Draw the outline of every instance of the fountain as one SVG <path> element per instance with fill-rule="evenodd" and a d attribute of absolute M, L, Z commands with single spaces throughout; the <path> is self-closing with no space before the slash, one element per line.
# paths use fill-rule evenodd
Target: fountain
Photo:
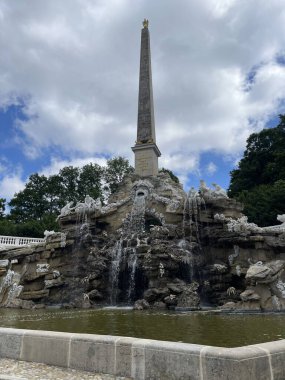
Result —
<path fill-rule="evenodd" d="M 285 277 L 284 273 L 285 259 L 285 215 L 278 215 L 279 225 L 262 228 L 248 221 L 246 216 L 242 214 L 243 205 L 228 197 L 224 189 L 214 183 L 209 188 L 202 179 L 199 189 L 191 188 L 187 195 L 180 184 L 175 182 L 167 172 L 158 172 L 158 158 L 161 154 L 156 143 L 152 90 L 148 23 L 144 23 L 142 34 L 137 140 L 133 149 L 135 156 L 135 173 L 126 176 L 105 205 L 86 194 L 84 201 L 76 204 L 69 202 L 62 210 L 57 219 L 62 232 L 46 231 L 44 240 L 32 245 L 8 246 L 1 251 L 0 270 L 0 306 L 12 307 L 39 308 L 51 305 L 69 308 L 73 307 L 86 308 L 102 305 L 114 306 L 118 304 L 133 305 L 139 309 L 149 308 L 164 309 L 198 309 L 204 304 L 229 310 L 285 310 Z"/>

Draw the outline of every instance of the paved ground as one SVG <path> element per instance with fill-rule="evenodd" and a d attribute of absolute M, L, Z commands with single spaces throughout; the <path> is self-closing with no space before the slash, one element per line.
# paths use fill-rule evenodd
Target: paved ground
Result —
<path fill-rule="evenodd" d="M 46 365 L 44 364 L 19 361 L 8 359 L 0 359 L 0 380 L 44 380 L 48 379 L 59 380 L 65 379 L 72 380 L 86 380 L 90 379 L 97 380 L 129 380 L 126 378 L 116 377 L 109 375 L 104 375 L 94 374 L 87 372 Z"/>

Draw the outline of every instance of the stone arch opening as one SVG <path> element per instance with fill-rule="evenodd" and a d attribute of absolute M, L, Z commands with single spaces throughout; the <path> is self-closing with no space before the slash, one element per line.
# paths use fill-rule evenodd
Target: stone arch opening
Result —
<path fill-rule="evenodd" d="M 157 216 L 149 214 L 146 214 L 145 217 L 145 231 L 148 232 L 150 231 L 151 227 L 156 226 L 162 226 L 162 222 L 161 221 Z"/>

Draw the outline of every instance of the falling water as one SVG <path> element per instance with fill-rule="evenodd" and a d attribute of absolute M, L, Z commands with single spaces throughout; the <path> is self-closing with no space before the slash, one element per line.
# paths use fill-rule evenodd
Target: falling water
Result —
<path fill-rule="evenodd" d="M 111 276 L 110 280 L 111 284 L 111 305 L 115 305 L 117 303 L 119 283 L 119 279 L 120 269 L 124 261 L 127 260 L 127 266 L 129 274 L 128 284 L 129 283 L 127 295 L 128 303 L 131 303 L 135 292 L 135 277 L 138 261 L 136 247 L 131 247 L 131 243 L 136 237 L 137 245 L 138 247 L 140 244 L 139 235 L 145 231 L 145 199 L 146 195 L 142 192 L 138 192 L 134 199 L 134 201 L 131 212 L 126 218 L 123 224 L 122 233 L 119 241 L 117 241 L 113 249 L 112 253 Z M 123 240 L 124 242 L 124 248 L 123 245 Z"/>
<path fill-rule="evenodd" d="M 6 275 L 3 279 L 0 286 L 0 301 L 1 303 L 5 302 L 5 304 L 12 301 L 19 296 L 23 288 L 23 286 L 18 285 L 21 277 L 19 273 L 17 273 L 10 269 L 9 268 Z"/>
<path fill-rule="evenodd" d="M 134 295 L 135 289 L 135 276 L 137 265 L 137 258 L 136 249 L 135 247 L 132 251 L 134 252 L 129 256 L 128 265 L 129 269 L 130 268 L 129 284 L 128 295 L 128 303 L 131 303 L 131 301 Z"/>
<path fill-rule="evenodd" d="M 234 245 L 234 253 L 230 255 L 229 254 L 228 261 L 230 266 L 232 266 L 235 259 L 236 258 L 239 256 L 239 247 L 238 245 Z"/>
<path fill-rule="evenodd" d="M 178 246 L 183 249 L 183 253 L 182 262 L 189 266 L 189 276 L 190 282 L 198 276 L 200 281 L 201 272 L 200 274 L 195 267 L 195 252 L 197 252 L 200 256 L 202 252 L 202 246 L 200 236 L 201 231 L 200 230 L 201 210 L 203 206 L 206 207 L 205 202 L 201 194 L 192 187 L 185 198 L 184 205 L 182 227 L 182 233 L 183 239 L 179 242 Z M 193 249 L 194 247 L 198 248 L 198 251 Z"/>
<path fill-rule="evenodd" d="M 186 241 L 186 230 L 187 220 L 189 223 L 189 234 L 188 238 L 191 245 L 191 243 L 195 232 L 196 239 L 199 246 L 201 249 L 200 235 L 199 226 L 199 222 L 201 211 L 202 204 L 205 206 L 205 201 L 197 191 L 192 187 L 185 198 L 183 214 L 182 231 L 183 229 L 183 240 Z M 192 230 L 194 225 L 194 231 Z"/>
<path fill-rule="evenodd" d="M 87 214 L 85 209 L 83 207 L 82 209 L 78 210 L 76 220 L 76 232 L 75 230 L 77 240 L 81 238 L 83 232 L 85 232 L 84 230 L 88 224 Z"/>
<path fill-rule="evenodd" d="M 139 234 L 144 232 L 145 228 L 145 196 L 144 194 L 142 195 L 136 195 L 130 216 L 129 223 L 127 227 L 125 232 L 128 236 L 133 233 Z"/>
<path fill-rule="evenodd" d="M 113 249 L 112 254 L 111 275 L 111 298 L 110 296 L 111 305 L 115 305 L 117 301 L 118 291 L 119 275 L 120 269 L 120 265 L 122 257 L 123 247 L 122 249 L 123 238 L 121 237 L 116 243 Z"/>
<path fill-rule="evenodd" d="M 86 248 L 85 242 L 87 242 L 86 237 L 91 235 L 90 232 L 90 225 L 88 216 L 89 212 L 88 205 L 83 203 L 76 207 L 76 216 L 75 237 L 72 249 L 73 259 L 74 264 L 73 269 L 73 273 L 70 285 L 73 289 L 74 294 L 79 298 L 82 296 L 82 293 L 85 294 L 87 281 L 84 279 L 80 278 L 80 276 L 82 265 L 82 253 Z M 64 236 L 61 236 L 61 246 L 64 246 L 66 243 Z M 83 296 L 85 301 L 88 297 Z M 87 243 L 90 243 L 89 239 Z"/>

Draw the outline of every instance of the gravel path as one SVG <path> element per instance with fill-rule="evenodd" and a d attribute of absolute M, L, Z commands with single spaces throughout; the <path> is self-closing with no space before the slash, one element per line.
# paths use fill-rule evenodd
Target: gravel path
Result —
<path fill-rule="evenodd" d="M 89 372 L 80 371 L 47 365 L 43 364 L 12 360 L 13 359 L 0 359 L 0 380 L 44 380 L 48 379 L 59 380 L 65 379 L 72 380 L 86 380 L 90 379 L 97 380 L 131 380 L 126 378 L 100 374 L 93 374 Z"/>

